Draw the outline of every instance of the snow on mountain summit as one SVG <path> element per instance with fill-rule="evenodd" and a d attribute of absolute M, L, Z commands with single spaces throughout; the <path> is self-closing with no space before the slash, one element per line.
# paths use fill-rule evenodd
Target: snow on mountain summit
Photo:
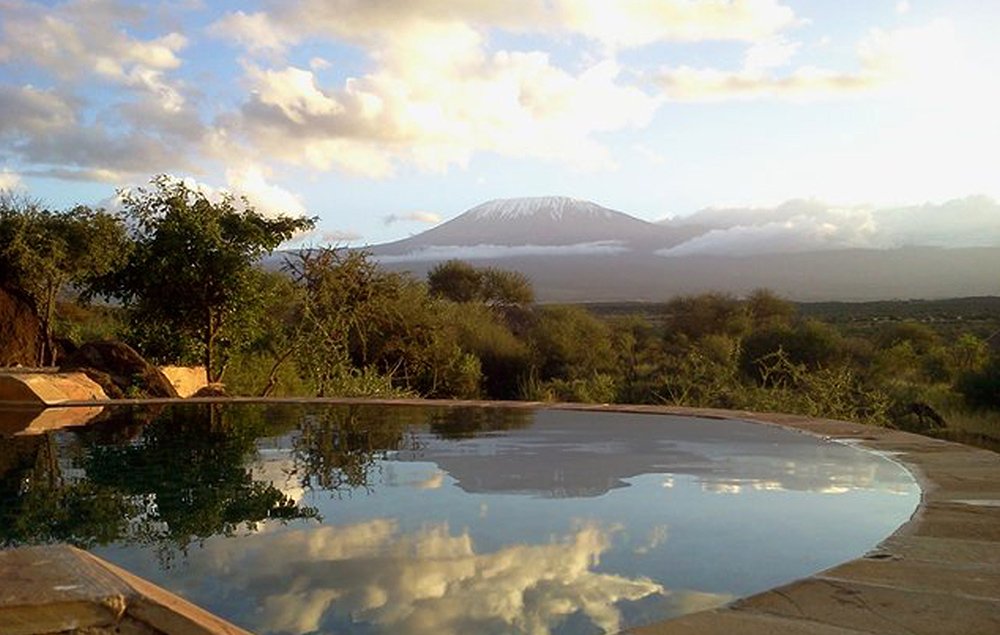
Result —
<path fill-rule="evenodd" d="M 466 215 L 470 218 L 478 220 L 511 220 L 542 216 L 560 221 L 565 216 L 582 216 L 611 218 L 615 212 L 589 201 L 564 196 L 545 196 L 543 197 L 528 197 L 490 200 L 467 211 Z"/>
<path fill-rule="evenodd" d="M 682 238 L 675 229 L 662 226 L 604 207 L 589 201 L 564 196 L 546 196 L 492 200 L 474 207 L 444 223 L 415 236 L 376 247 L 375 254 L 398 256 L 415 253 L 427 258 L 430 250 L 437 254 L 443 253 L 440 248 L 497 246 L 535 249 L 542 246 L 559 247 L 562 254 L 568 246 L 585 247 L 592 252 L 598 245 L 605 252 L 612 247 L 615 253 L 636 249 L 658 249 L 677 244 Z"/>

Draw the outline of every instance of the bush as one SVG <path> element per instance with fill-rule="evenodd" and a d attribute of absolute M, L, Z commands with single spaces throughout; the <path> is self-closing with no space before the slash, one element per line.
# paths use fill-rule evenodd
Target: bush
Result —
<path fill-rule="evenodd" d="M 962 395 L 969 406 L 976 408 L 1000 409 L 1000 354 L 992 358 L 981 371 L 965 373 L 960 378 L 956 385 L 957 391 Z"/>

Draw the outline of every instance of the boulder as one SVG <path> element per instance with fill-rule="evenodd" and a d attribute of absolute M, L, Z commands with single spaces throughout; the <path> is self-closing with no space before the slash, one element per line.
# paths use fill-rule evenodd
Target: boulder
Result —
<path fill-rule="evenodd" d="M 193 398 L 201 398 L 224 397 L 228 396 L 222 383 L 209 383 L 199 389 L 190 396 Z"/>
<path fill-rule="evenodd" d="M 88 378 L 86 374 L 79 372 L 27 372 L 16 370 L 0 372 L 0 404 L 32 404 L 40 406 L 57 404 L 69 401 L 104 401 L 109 399 L 100 385 Z"/>
<path fill-rule="evenodd" d="M 161 366 L 160 370 L 168 379 L 174 387 L 179 396 L 183 398 L 189 397 L 208 385 L 206 370 L 204 366 L 193 366 L 189 367 L 181 366 Z"/>
<path fill-rule="evenodd" d="M 178 394 L 169 380 L 158 368 L 148 362 L 132 348 L 123 342 L 115 341 L 101 341 L 82 344 L 77 350 L 62 361 L 61 367 L 65 370 L 78 370 L 87 373 L 89 377 L 104 388 L 106 393 L 114 399 L 119 396 L 141 398 L 177 398 Z"/>
<path fill-rule="evenodd" d="M 29 302 L 15 292 L 0 288 L 0 366 L 37 366 L 41 337 L 41 325 Z"/>

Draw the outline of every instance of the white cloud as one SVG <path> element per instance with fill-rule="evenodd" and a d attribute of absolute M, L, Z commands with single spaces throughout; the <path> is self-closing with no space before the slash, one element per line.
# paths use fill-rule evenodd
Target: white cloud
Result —
<path fill-rule="evenodd" d="M 331 67 L 332 63 L 326 59 L 321 57 L 312 57 L 309 61 L 309 67 L 314 71 L 319 71 L 327 69 Z"/>
<path fill-rule="evenodd" d="M 526 245 L 514 246 L 483 244 L 471 246 L 433 246 L 419 249 L 405 254 L 376 256 L 380 262 L 419 262 L 455 259 L 468 260 L 495 259 L 524 256 L 545 255 L 549 256 L 570 255 L 603 255 L 623 253 L 629 250 L 618 241 L 604 241 L 600 242 L 553 246 L 547 245 Z"/>
<path fill-rule="evenodd" d="M 144 10 L 113 0 L 74 0 L 52 7 L 15 0 L 5 0 L 0 7 L 4 16 L 2 27 L 3 38 L 0 44 L 0 61 L 16 61 L 34 64 L 62 78 L 80 80 L 95 77 L 127 86 L 142 88 L 161 94 L 174 92 L 164 83 L 162 73 L 179 67 L 181 63 L 178 53 L 187 45 L 187 38 L 175 31 L 146 39 L 129 34 L 127 27 L 136 27 L 145 16 Z"/>
<path fill-rule="evenodd" d="M 911 4 L 906 0 L 899 0 L 895 6 L 895 10 L 897 14 L 902 15 L 907 14 L 911 8 Z"/>
<path fill-rule="evenodd" d="M 615 3 L 602 0 L 560 0 L 553 3 L 559 21 L 566 29 L 614 46 L 633 47 L 660 41 L 679 41 L 690 42 L 716 40 L 758 41 L 767 38 L 796 22 L 792 9 L 774 0 L 704 0 L 700 2 L 690 2 L 686 0 L 621 0 Z"/>
<path fill-rule="evenodd" d="M 655 77 L 669 99 L 681 101 L 710 101 L 734 99 L 773 98 L 810 99 L 852 94 L 902 86 L 921 94 L 942 89 L 942 84 L 955 86 L 954 70 L 964 66 L 954 28 L 948 21 L 938 20 L 923 26 L 903 28 L 891 31 L 872 29 L 857 45 L 859 69 L 854 71 L 840 71 L 812 66 L 802 66 L 783 74 L 773 74 L 772 69 L 788 64 L 799 45 L 778 37 L 756 43 L 746 51 L 743 68 L 736 71 L 685 66 L 663 68 Z"/>
<path fill-rule="evenodd" d="M 273 216 L 279 215 L 294 216 L 300 216 L 306 214 L 306 208 L 299 197 L 285 189 L 267 182 L 264 170 L 258 166 L 247 165 L 239 168 L 234 168 L 226 170 L 226 182 L 235 193 L 246 196 L 249 202 L 263 214 Z"/>
<path fill-rule="evenodd" d="M 242 11 L 237 11 L 226 15 L 211 25 L 208 30 L 210 34 L 231 40 L 253 53 L 264 54 L 271 54 L 283 51 L 296 37 L 284 29 L 266 13 L 262 12 L 248 14 Z"/>
<path fill-rule="evenodd" d="M 413 222 L 425 224 L 437 224 L 441 222 L 441 216 L 437 213 L 425 211 L 416 211 L 414 212 L 399 214 L 392 214 L 384 216 L 383 220 L 386 225 L 390 225 L 401 222 Z"/>
<path fill-rule="evenodd" d="M 662 102 L 631 83 L 611 51 L 660 41 L 767 40 L 796 21 L 793 11 L 776 0 L 708 0 L 697 3 L 680 0 L 628 0 L 611 4 L 602 0 L 561 0 L 534 2 L 436 0 L 420 3 L 398 0 L 371 3 L 305 0 L 272 5 L 270 12 L 231 13 L 212 25 L 211 31 L 272 59 L 307 38 L 328 38 L 360 45 L 373 63 L 372 71 L 336 86 L 324 86 L 313 73 L 321 66 L 264 68 L 248 63 L 247 82 L 253 92 L 237 117 L 228 119 L 234 136 L 281 160 L 321 170 L 334 168 L 378 179 L 393 175 L 401 163 L 427 171 L 443 172 L 454 166 L 466 166 L 474 153 L 482 151 L 513 157 L 531 157 L 563 162 L 585 170 L 614 168 L 607 150 L 596 138 L 599 133 L 645 126 Z M 603 46 L 603 53 L 571 70 L 555 64 L 545 52 L 493 50 L 488 36 L 493 30 L 579 36 Z M 795 46 L 775 40 L 770 52 L 759 51 L 753 58 L 770 64 Z"/>
<path fill-rule="evenodd" d="M 657 252 L 663 256 L 677 256 L 697 254 L 742 255 L 854 248 L 880 249 L 907 246 L 962 247 L 1000 246 L 1000 204 L 991 198 L 980 196 L 950 201 L 940 204 L 875 209 L 868 207 L 835 207 L 816 201 L 790 201 L 774 208 L 705 209 L 686 218 L 671 220 L 668 224 L 679 226 L 693 225 L 709 228 L 706 233 L 674 247 Z"/>
<path fill-rule="evenodd" d="M 21 178 L 19 174 L 5 170 L 0 171 L 0 190 L 11 190 L 18 189 L 21 185 Z"/>
<path fill-rule="evenodd" d="M 326 230 L 321 233 L 321 239 L 324 244 L 339 244 L 349 242 L 354 242 L 360 240 L 363 236 L 359 233 L 347 230 Z"/>
<path fill-rule="evenodd" d="M 666 157 L 661 153 L 653 149 L 646 145 L 639 143 L 633 144 L 632 149 L 650 163 L 657 165 L 665 165 L 667 161 Z"/>
<path fill-rule="evenodd" d="M 214 34 L 234 40 L 252 52 L 273 54 L 309 37 L 325 36 L 357 42 L 367 42 L 416 30 L 465 25 L 477 30 L 497 28 L 515 32 L 562 33 L 581 36 L 612 48 L 629 48 L 662 41 L 690 42 L 716 40 L 756 41 L 768 38 L 797 22 L 793 10 L 778 0 L 639 0 L 513 0 L 429 0 L 417 3 L 410 0 L 385 0 L 378 2 L 356 2 L 352 0 L 301 0 L 296 2 L 272 3 L 270 12 L 246 13 L 239 11 L 226 15 L 210 28 Z"/>
<path fill-rule="evenodd" d="M 17 157 L 24 163 L 39 166 L 21 171 L 27 174 L 100 180 L 117 181 L 130 174 L 189 167 L 186 158 L 177 155 L 176 150 L 182 141 L 170 149 L 163 137 L 147 130 L 122 129 L 99 122 L 84 125 L 78 112 L 81 106 L 78 99 L 58 89 L 41 90 L 31 86 L 0 85 L 0 134 L 8 153 Z"/>
<path fill-rule="evenodd" d="M 799 42 L 793 42 L 779 36 L 757 42 L 748 48 L 744 56 L 743 67 L 748 73 L 758 73 L 787 65 L 801 46 Z"/>
<path fill-rule="evenodd" d="M 171 76 L 183 64 L 179 54 L 188 44 L 187 38 L 174 30 L 143 36 L 150 16 L 146 10 L 112 0 L 72 0 L 51 7 L 19 0 L 0 0 L 0 62 L 40 76 L 41 89 L 30 85 L 0 85 L 0 110 L 6 113 L 0 129 L 9 150 L 22 163 L 33 166 L 23 171 L 58 178 L 120 182 L 131 175 L 191 168 L 190 161 L 197 156 L 205 129 L 185 92 L 189 89 Z M 105 92 L 93 99 L 95 85 Z"/>
<path fill-rule="evenodd" d="M 620 83 L 621 67 L 608 59 L 572 74 L 553 65 L 547 54 L 499 51 L 489 56 L 479 35 L 463 27 L 438 32 L 411 34 L 381 48 L 375 56 L 384 64 L 372 74 L 349 80 L 340 87 L 323 88 L 312 71 L 291 67 L 275 71 L 248 66 L 251 95 L 231 129 L 259 150 L 289 162 L 323 170 L 334 167 L 371 177 L 388 177 L 402 161 L 427 171 L 443 172 L 453 165 L 465 166 L 475 151 L 491 151 L 508 156 L 559 160 L 587 170 L 611 165 L 607 150 L 592 137 L 596 133 L 645 125 L 660 102 L 637 88 Z"/>

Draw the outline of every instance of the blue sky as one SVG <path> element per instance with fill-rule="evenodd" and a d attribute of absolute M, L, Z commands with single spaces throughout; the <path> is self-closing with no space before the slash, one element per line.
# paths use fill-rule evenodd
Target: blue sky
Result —
<path fill-rule="evenodd" d="M 313 242 L 378 242 L 405 237 L 491 198 L 555 194 L 580 197 L 651 220 L 688 215 L 708 206 L 772 207 L 792 198 L 816 198 L 829 205 L 886 207 L 934 203 L 975 195 L 1000 196 L 997 174 L 1000 44 L 993 32 L 1000 21 L 1000 1 L 580 0 L 319 0 L 132 3 L 110 0 L 50 2 L 0 1 L 0 187 L 22 188 L 55 206 L 105 201 L 120 187 L 142 183 L 161 172 L 246 194 L 263 209 L 320 216 Z"/>

